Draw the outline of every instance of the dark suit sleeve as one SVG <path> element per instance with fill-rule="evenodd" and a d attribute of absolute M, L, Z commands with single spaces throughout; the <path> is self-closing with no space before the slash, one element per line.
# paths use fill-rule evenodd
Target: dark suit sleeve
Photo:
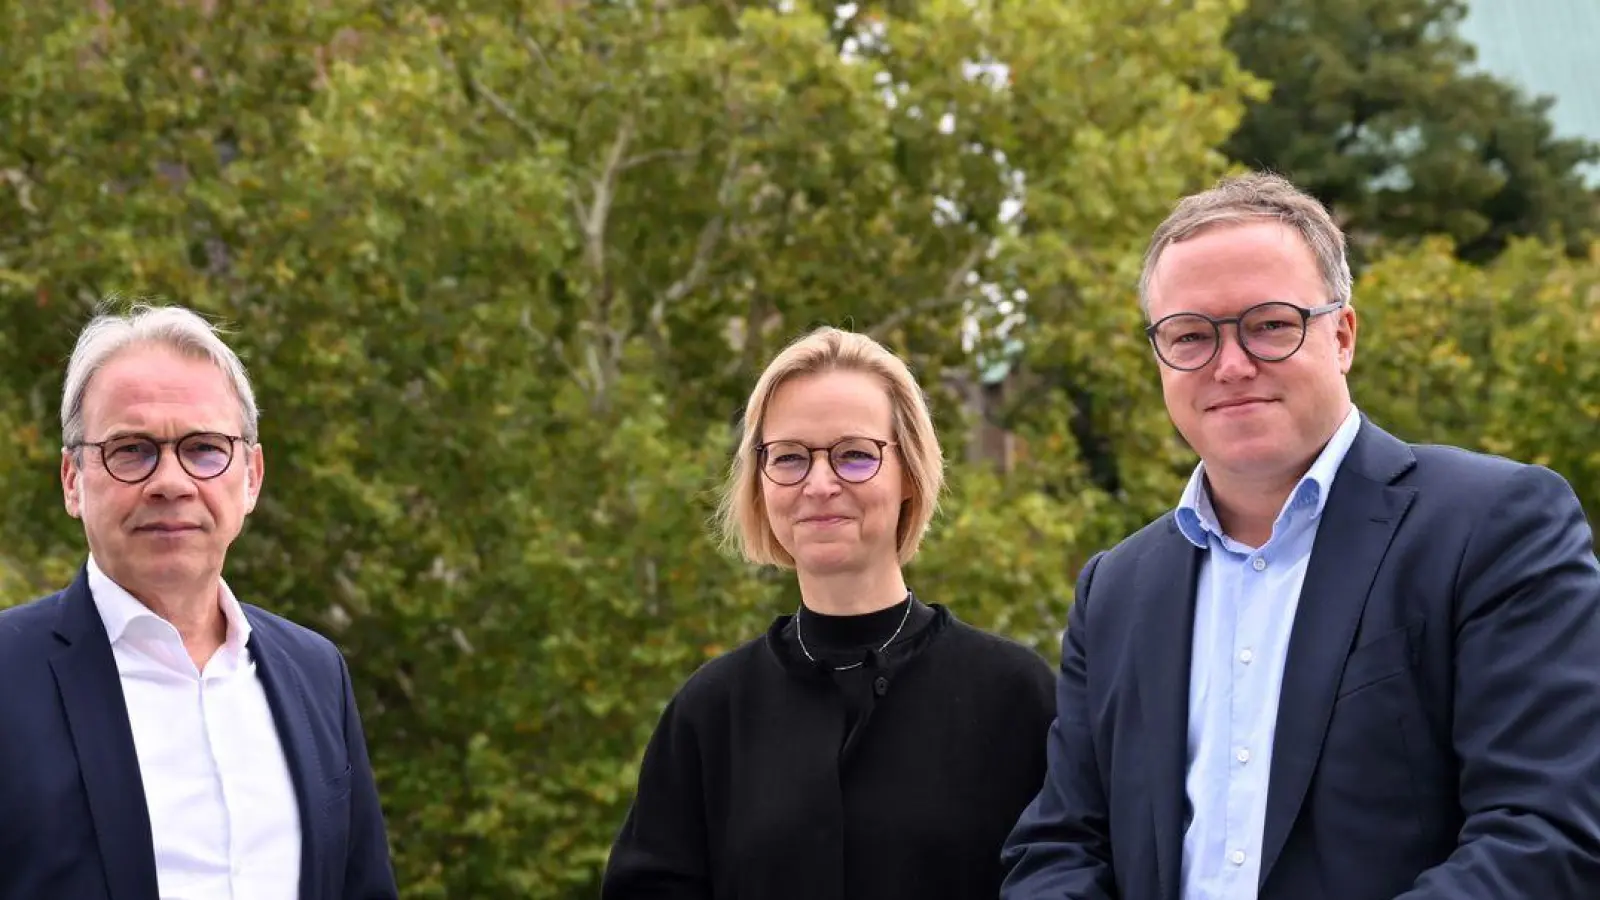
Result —
<path fill-rule="evenodd" d="M 1466 816 L 1457 847 L 1444 863 L 1421 874 L 1403 900 L 1471 900 L 1475 898 L 1538 898 L 1542 900 L 1589 900 L 1600 895 L 1600 567 L 1593 552 L 1593 535 L 1576 496 L 1564 480 L 1547 469 L 1529 466 L 1509 481 L 1468 540 L 1456 588 L 1456 683 L 1452 740 L 1460 762 L 1459 797 Z"/>
<path fill-rule="evenodd" d="M 712 894 L 699 749 L 692 724 L 681 712 L 677 698 L 665 710 L 649 742 L 643 757 L 636 796 L 612 849 L 602 883 L 601 900 L 709 900 Z"/>
<path fill-rule="evenodd" d="M 1047 735 L 1048 769 L 1043 787 L 1019 820 L 1001 851 L 1002 866 L 1007 872 L 1001 891 L 1002 900 L 1115 900 L 1117 892 L 1112 870 L 1108 807 L 1093 744 L 1087 680 L 1088 663 L 1085 644 L 1091 612 L 1089 599 L 1093 574 L 1100 554 L 1086 564 L 1077 582 L 1075 599 L 1064 635 L 1060 671 L 1056 679 L 1056 718 Z"/>
<path fill-rule="evenodd" d="M 1045 740 L 1056 717 L 1056 697 L 1057 679 L 1054 671 L 1045 658 L 1029 651 L 1015 696 L 1020 709 L 1017 715 L 1017 721 L 1026 723 L 1032 733 L 1037 734 L 1040 740 L 1035 746 L 1040 758 L 1039 770 L 1041 784 L 1048 761 L 1045 752 Z"/>
<path fill-rule="evenodd" d="M 398 900 L 398 890 L 393 872 L 385 825 L 366 743 L 348 669 L 341 655 L 339 663 L 344 698 L 344 732 L 351 771 L 351 832 L 341 900 Z"/>

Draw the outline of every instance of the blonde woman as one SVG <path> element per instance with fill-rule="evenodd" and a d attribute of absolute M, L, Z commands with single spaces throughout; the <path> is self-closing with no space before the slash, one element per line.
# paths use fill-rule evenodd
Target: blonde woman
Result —
<path fill-rule="evenodd" d="M 994 897 L 1002 880 L 998 854 L 1008 831 L 1043 782 L 1045 735 L 1053 719 L 1053 672 L 1034 651 L 964 624 L 944 606 L 915 597 L 903 575 L 932 516 L 942 485 L 942 456 L 922 392 L 901 360 L 866 336 L 823 327 L 793 343 L 771 362 L 748 399 L 744 432 L 724 493 L 721 522 L 725 536 L 752 562 L 794 569 L 803 602 L 795 614 L 780 616 L 764 635 L 708 663 L 692 676 L 668 705 L 645 752 L 635 801 L 616 841 L 604 879 L 603 897 L 786 900 Z"/>

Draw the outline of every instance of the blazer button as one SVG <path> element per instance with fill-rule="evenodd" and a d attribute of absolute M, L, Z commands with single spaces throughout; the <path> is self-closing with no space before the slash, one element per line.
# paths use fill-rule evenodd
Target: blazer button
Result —
<path fill-rule="evenodd" d="M 873 686 L 873 690 L 877 696 L 884 696 L 887 692 L 890 683 L 886 677 L 880 676 L 875 679 Z"/>

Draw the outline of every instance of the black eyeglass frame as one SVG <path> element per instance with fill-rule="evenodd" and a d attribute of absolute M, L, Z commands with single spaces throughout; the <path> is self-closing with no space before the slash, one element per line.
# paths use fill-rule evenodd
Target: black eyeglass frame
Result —
<path fill-rule="evenodd" d="M 159 468 L 161 459 L 169 445 L 181 469 L 191 478 L 201 481 L 208 481 L 220 477 L 231 469 L 231 464 L 236 455 L 236 445 L 246 440 L 242 436 L 210 431 L 193 431 L 174 439 L 161 440 L 146 434 L 126 434 L 100 441 L 79 441 L 67 446 L 68 451 L 75 452 L 84 447 L 94 447 L 107 474 L 114 479 L 124 484 L 139 484 L 151 478 Z M 145 474 L 131 480 L 114 473 L 106 455 L 104 446 L 130 440 L 144 440 L 156 445 L 156 452 Z M 178 446 L 198 436 L 226 441 L 228 457 L 220 470 L 210 475 L 197 474 L 187 465 Z"/>
<path fill-rule="evenodd" d="M 753 447 L 758 460 L 757 467 L 767 479 L 780 486 L 794 486 L 804 482 L 812 470 L 816 453 L 825 452 L 830 468 L 841 481 L 851 484 L 863 484 L 872 480 L 881 471 L 886 448 L 899 446 L 896 442 L 860 436 L 846 436 L 827 446 L 815 447 L 793 440 L 766 441 Z M 841 445 L 854 441 L 865 441 L 878 447 L 877 465 L 871 474 L 861 479 L 852 479 L 841 473 L 832 452 Z M 794 481 L 781 481 L 771 475 L 763 461 L 767 455 L 768 448 L 774 445 L 790 445 L 807 450 L 805 470 Z"/>
<path fill-rule="evenodd" d="M 1279 362 L 1289 359 L 1302 348 L 1312 319 L 1337 311 L 1347 305 L 1345 300 L 1336 300 L 1328 304 L 1307 308 L 1287 301 L 1275 300 L 1254 305 L 1240 312 L 1236 317 L 1214 318 L 1198 312 L 1176 312 L 1148 325 L 1143 330 L 1156 356 L 1161 363 L 1177 371 L 1191 372 L 1201 370 L 1215 360 L 1221 350 L 1223 341 L 1221 327 L 1230 324 L 1234 326 L 1235 339 L 1243 351 L 1252 358 L 1264 362 Z M 1295 311 L 1301 318 L 1301 338 L 1294 348 L 1281 355 L 1264 355 L 1253 350 L 1248 346 L 1241 325 L 1242 320 L 1258 310 L 1271 306 L 1281 306 Z M 1201 363 L 1191 366 L 1178 366 L 1164 356 L 1156 339 L 1157 328 L 1173 319 L 1186 316 L 1205 320 L 1212 326 L 1214 337 L 1212 353 Z"/>

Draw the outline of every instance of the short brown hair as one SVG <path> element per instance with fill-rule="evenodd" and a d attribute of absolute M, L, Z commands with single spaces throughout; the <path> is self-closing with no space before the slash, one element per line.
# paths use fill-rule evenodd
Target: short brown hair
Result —
<path fill-rule="evenodd" d="M 1183 198 L 1155 231 L 1146 252 L 1139 282 L 1140 309 L 1148 315 L 1152 274 L 1165 248 L 1215 226 L 1262 220 L 1276 220 L 1297 230 L 1315 257 L 1330 300 L 1351 301 L 1353 279 L 1347 258 L 1345 236 L 1318 199 L 1296 188 L 1289 180 L 1272 173 L 1249 173 L 1225 178 L 1211 189 Z"/>
<path fill-rule="evenodd" d="M 854 371 L 879 377 L 891 402 L 893 439 L 912 487 L 897 524 L 897 554 L 902 566 L 913 558 L 936 509 L 943 486 L 943 458 L 924 393 L 900 358 L 868 336 L 823 326 L 792 342 L 769 363 L 748 399 L 742 423 L 742 435 L 722 493 L 716 520 L 723 541 L 752 563 L 793 567 L 795 561 L 774 536 L 764 506 L 756 461 L 767 407 L 778 387 L 794 377 L 837 371 Z"/>

